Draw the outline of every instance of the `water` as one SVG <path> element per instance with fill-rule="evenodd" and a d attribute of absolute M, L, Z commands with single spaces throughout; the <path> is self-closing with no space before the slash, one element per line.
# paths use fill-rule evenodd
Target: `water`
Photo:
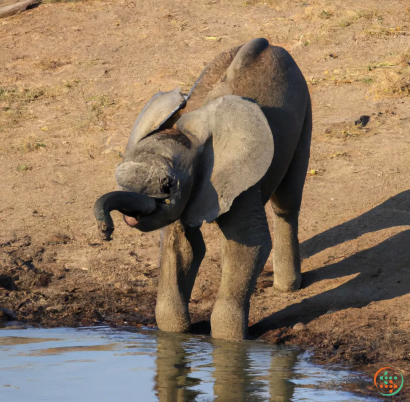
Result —
<path fill-rule="evenodd" d="M 67 402 L 82 401 L 93 402 L 118 401 L 203 402 L 216 400 L 220 402 L 311 401 L 325 402 L 340 401 L 377 401 L 373 399 L 362 397 L 340 390 L 344 383 L 354 381 L 359 375 L 348 371 L 328 369 L 311 363 L 306 352 L 281 348 L 255 341 L 235 343 L 213 340 L 207 337 L 163 333 L 159 331 L 147 330 L 128 332 L 103 327 L 75 329 L 0 329 L 0 401 L 14 402 L 37 401 Z"/>

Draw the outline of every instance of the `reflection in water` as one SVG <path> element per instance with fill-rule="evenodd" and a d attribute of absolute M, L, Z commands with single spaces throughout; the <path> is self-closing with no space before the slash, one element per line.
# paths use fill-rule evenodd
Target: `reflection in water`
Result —
<path fill-rule="evenodd" d="M 35 402 L 47 400 L 58 402 L 83 400 L 89 402 L 109 402 L 116 400 L 174 402 L 263 402 L 311 401 L 320 402 L 346 401 L 355 402 L 372 400 L 339 390 L 340 384 L 354 381 L 356 374 L 347 371 L 333 370 L 312 364 L 305 353 L 254 341 L 236 342 L 219 341 L 206 337 L 164 333 L 156 331 L 127 332 L 102 327 L 77 330 L 73 329 L 60 329 L 0 330 L 0 401 L 17 402 L 28 400 Z M 372 384 L 369 377 L 367 386 Z"/>
<path fill-rule="evenodd" d="M 256 389 L 261 385 L 256 382 L 252 385 L 252 379 L 251 362 L 248 355 L 248 349 L 243 343 L 219 342 L 215 341 L 213 353 L 213 362 L 215 369 L 213 374 L 214 380 L 214 393 L 217 400 L 222 402 L 227 401 L 247 401 L 252 402 L 261 401 L 249 388 L 253 386 Z"/>
<path fill-rule="evenodd" d="M 159 333 L 157 335 L 157 350 L 155 388 L 160 402 L 216 401 L 221 402 L 277 402 L 300 401 L 362 401 L 371 399 L 361 398 L 345 392 L 325 389 L 327 383 L 332 383 L 334 388 L 339 382 L 352 376 L 349 372 L 331 371 L 314 366 L 306 360 L 301 360 L 300 351 L 276 347 L 258 342 L 229 342 L 178 334 Z M 298 384 L 299 390 L 307 386 L 306 392 L 295 392 Z"/>
<path fill-rule="evenodd" d="M 189 355 L 184 347 L 185 336 L 177 334 L 160 333 L 157 339 L 157 374 L 155 378 L 157 394 L 161 402 L 194 402 L 196 397 L 202 392 L 189 389 L 189 387 L 200 384 L 201 380 L 191 376 L 191 372 Z"/>
<path fill-rule="evenodd" d="M 224 342 L 214 342 L 213 359 L 213 364 L 215 368 L 213 375 L 215 381 L 214 390 L 214 394 L 219 402 L 236 401 L 263 402 L 269 400 L 273 401 L 290 400 L 288 399 L 282 399 L 281 393 L 288 387 L 285 383 L 288 378 L 287 373 L 279 373 L 284 375 L 278 376 L 270 371 L 270 352 L 261 345 L 245 342 L 236 343 Z M 297 353 L 289 350 L 283 359 L 290 358 L 290 361 L 294 363 Z"/>
<path fill-rule="evenodd" d="M 296 365 L 299 353 L 295 351 L 291 352 L 288 351 L 287 353 L 283 352 L 272 353 L 270 376 L 270 402 L 285 402 L 290 401 L 294 393 L 295 385 L 293 382 L 289 381 L 294 375 L 293 370 Z"/>
<path fill-rule="evenodd" d="M 266 401 L 266 391 L 268 359 L 255 349 L 255 342 L 244 342 L 236 343 L 212 340 L 212 344 L 198 337 L 193 343 L 187 335 L 158 333 L 157 338 L 157 357 L 156 361 L 157 371 L 155 388 L 160 402 L 194 402 L 213 395 L 213 399 L 222 402 L 229 401 L 242 402 L 240 401 L 259 402 Z M 210 396 L 198 386 L 207 382 L 210 386 Z M 294 363 L 297 353 L 290 352 L 288 356 L 292 356 L 290 366 Z M 278 389 L 286 388 L 281 385 Z M 279 377 L 274 380 L 276 384 Z M 275 401 L 283 399 L 271 399 Z"/>

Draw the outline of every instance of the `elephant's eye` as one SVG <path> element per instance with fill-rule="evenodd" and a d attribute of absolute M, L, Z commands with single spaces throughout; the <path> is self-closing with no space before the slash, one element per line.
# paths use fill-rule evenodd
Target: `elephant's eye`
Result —
<path fill-rule="evenodd" d="M 169 195 L 171 191 L 172 181 L 173 181 L 170 177 L 166 177 L 161 179 L 160 180 L 160 189 L 161 193 Z"/>

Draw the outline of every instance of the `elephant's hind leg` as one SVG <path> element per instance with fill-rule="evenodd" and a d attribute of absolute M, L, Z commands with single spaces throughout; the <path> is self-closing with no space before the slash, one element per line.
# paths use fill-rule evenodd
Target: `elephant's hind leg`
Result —
<path fill-rule="evenodd" d="M 205 254 L 205 244 L 199 227 L 193 228 L 185 225 L 178 221 L 163 229 L 161 236 L 161 256 L 160 271 L 156 311 L 156 319 L 159 329 L 171 332 L 185 332 L 189 330 L 190 324 L 188 305 L 198 269 Z"/>
<path fill-rule="evenodd" d="M 216 302 L 211 317 L 211 323 L 212 337 L 231 340 L 241 340 L 247 338 L 248 332 L 249 301 L 255 286 L 257 278 L 263 268 L 271 250 L 271 240 L 265 212 L 258 189 L 251 188 L 236 198 L 230 210 L 218 218 L 218 223 L 223 234 L 222 243 L 222 273 L 221 282 Z"/>
<path fill-rule="evenodd" d="M 284 292 L 293 291 L 299 289 L 302 281 L 299 246 L 298 233 L 298 210 L 282 210 L 277 207 L 278 201 L 278 197 L 273 196 L 272 199 L 274 214 L 274 251 L 273 258 L 274 280 L 274 287 L 279 290 Z"/>
<path fill-rule="evenodd" d="M 279 290 L 284 291 L 293 291 L 299 289 L 302 281 L 298 232 L 298 222 L 304 184 L 309 161 L 311 130 L 311 113 L 309 104 L 301 136 L 291 163 L 286 174 L 271 198 L 272 206 L 274 213 L 274 254 L 273 258 L 274 278 L 274 287 Z"/>

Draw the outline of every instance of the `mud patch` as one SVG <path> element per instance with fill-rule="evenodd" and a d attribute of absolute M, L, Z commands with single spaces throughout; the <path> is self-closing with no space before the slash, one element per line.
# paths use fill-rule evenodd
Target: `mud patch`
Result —
<path fill-rule="evenodd" d="M 62 339 L 52 338 L 34 338 L 18 337 L 2 336 L 4 337 L 0 337 L 0 345 L 5 346 L 21 345 L 28 344 L 46 342 L 59 341 Z"/>
<path fill-rule="evenodd" d="M 21 356 L 36 356 L 53 355 L 57 355 L 66 353 L 81 352 L 104 351 L 109 351 L 114 350 L 119 346 L 114 343 L 113 344 L 103 345 L 83 346 L 61 347 L 55 348 L 41 349 L 31 352 L 27 354 L 21 354 Z"/>

